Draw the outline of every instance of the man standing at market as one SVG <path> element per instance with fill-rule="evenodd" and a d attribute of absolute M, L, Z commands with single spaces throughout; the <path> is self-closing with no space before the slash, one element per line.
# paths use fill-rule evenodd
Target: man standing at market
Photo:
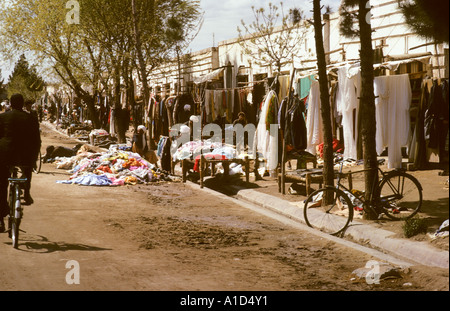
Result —
<path fill-rule="evenodd" d="M 7 198 L 8 179 L 10 175 L 9 167 L 14 166 L 20 166 L 24 176 L 28 180 L 24 188 L 24 198 L 26 206 L 32 204 L 33 200 L 30 194 L 32 171 L 33 166 L 37 159 L 41 145 L 41 141 L 38 120 L 28 113 L 23 111 L 24 99 L 21 94 L 16 94 L 11 97 L 10 103 L 12 109 L 0 115 L 0 233 L 5 231 L 4 219 L 9 213 Z"/>

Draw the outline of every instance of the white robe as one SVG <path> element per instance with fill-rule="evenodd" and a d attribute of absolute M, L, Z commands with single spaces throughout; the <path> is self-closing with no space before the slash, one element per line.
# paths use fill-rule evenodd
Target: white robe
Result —
<path fill-rule="evenodd" d="M 353 112 L 356 108 L 356 117 L 358 114 L 359 106 L 359 102 L 358 98 L 361 90 L 361 76 L 359 68 L 359 65 L 349 65 L 342 67 L 338 70 L 339 88 L 336 100 L 337 110 L 342 116 L 342 122 L 344 138 L 344 153 L 343 155 L 344 159 L 353 159 L 357 160 L 357 151 L 358 127 L 357 116 L 355 122 L 353 122 Z"/>
<path fill-rule="evenodd" d="M 398 75 L 375 78 L 375 96 L 380 96 L 377 100 L 376 108 L 377 122 L 377 151 L 379 155 L 383 151 L 385 147 L 388 147 L 388 168 L 402 168 L 402 156 L 401 149 L 408 144 L 410 133 L 410 113 L 409 111 L 412 98 L 412 92 L 408 73 L 403 75 Z"/>
<path fill-rule="evenodd" d="M 323 126 L 321 113 L 320 96 L 320 87 L 318 81 L 312 81 L 310 92 L 308 98 L 308 105 L 306 121 L 307 137 L 307 147 L 306 151 L 312 154 L 316 155 L 317 151 L 317 146 L 323 142 Z"/>
<path fill-rule="evenodd" d="M 270 91 L 266 96 L 261 110 L 259 120 L 255 134 L 256 136 L 255 143 L 256 141 L 256 150 L 261 153 L 264 159 L 266 159 L 266 169 L 273 172 L 277 168 L 278 162 L 278 124 L 272 125 L 271 126 L 272 131 L 267 130 L 266 125 L 266 119 L 270 102 L 274 97 L 277 101 L 277 97 L 275 91 Z"/>
<path fill-rule="evenodd" d="M 389 76 L 380 76 L 374 78 L 374 94 L 376 97 L 375 101 L 376 113 L 376 150 L 378 155 L 381 155 L 384 150 L 387 146 L 388 142 L 388 129 L 387 122 L 389 114 L 389 84 L 388 82 Z"/>

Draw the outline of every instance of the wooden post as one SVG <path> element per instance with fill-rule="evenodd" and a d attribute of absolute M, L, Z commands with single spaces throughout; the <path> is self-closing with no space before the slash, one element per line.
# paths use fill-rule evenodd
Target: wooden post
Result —
<path fill-rule="evenodd" d="M 278 190 L 281 194 L 281 168 L 278 168 L 277 170 L 278 174 L 277 179 L 278 186 Z"/>
<path fill-rule="evenodd" d="M 249 181 L 249 177 L 250 165 L 250 161 L 248 156 L 245 156 L 245 168 L 246 180 L 247 184 Z"/>
<path fill-rule="evenodd" d="M 186 182 L 187 168 L 187 161 L 188 160 L 184 159 L 182 161 L 182 180 L 184 184 Z"/>
<path fill-rule="evenodd" d="M 306 173 L 305 179 L 305 183 L 306 191 L 307 196 L 309 196 L 310 192 L 311 178 L 311 173 Z"/>
<path fill-rule="evenodd" d="M 349 186 L 350 191 L 351 190 L 353 189 L 352 176 L 351 172 L 349 171 L 347 175 L 348 182 Z"/>
<path fill-rule="evenodd" d="M 199 167 L 200 177 L 200 188 L 203 188 L 204 186 L 203 180 L 204 176 L 204 156 L 202 155 L 201 154 Z"/>

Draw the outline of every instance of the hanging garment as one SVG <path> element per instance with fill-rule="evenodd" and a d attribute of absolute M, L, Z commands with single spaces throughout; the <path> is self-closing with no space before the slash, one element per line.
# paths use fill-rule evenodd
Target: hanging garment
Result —
<path fill-rule="evenodd" d="M 304 115 L 305 110 L 303 102 L 297 98 L 294 98 L 294 103 L 292 108 L 288 111 L 287 126 L 286 131 L 289 131 L 291 139 L 290 142 L 292 145 L 294 150 L 301 151 L 305 150 L 307 147 L 307 135 L 306 126 L 305 122 Z"/>
<path fill-rule="evenodd" d="M 357 122 L 358 118 L 353 116 L 355 112 L 358 116 L 359 99 L 358 101 L 361 85 L 361 83 L 359 66 L 352 65 L 348 65 L 338 69 L 338 73 L 339 87 L 336 100 L 337 110 L 342 116 L 342 121 L 344 136 L 344 143 L 345 147 L 343 155 L 344 159 L 357 159 L 357 137 L 358 135 L 357 130 L 358 126 Z"/>
<path fill-rule="evenodd" d="M 319 82 L 315 81 L 311 84 L 311 89 L 308 98 L 308 107 L 306 121 L 306 130 L 307 136 L 306 138 L 307 142 L 306 151 L 314 155 L 317 153 L 316 147 L 323 142 L 323 128 L 320 104 L 320 91 Z"/>
<path fill-rule="evenodd" d="M 403 75 L 377 77 L 374 81 L 375 91 L 375 95 L 380 97 L 376 99 L 377 143 L 377 153 L 380 154 L 387 146 L 388 150 L 388 168 L 402 168 L 402 147 L 406 146 L 410 137 L 410 113 L 409 111 L 412 98 L 412 94 L 410 82 L 408 73 Z"/>
<path fill-rule="evenodd" d="M 307 77 L 305 77 L 300 79 L 298 86 L 299 86 L 298 94 L 300 99 L 303 99 L 308 96 L 309 92 L 310 92 L 313 81 L 315 81 L 314 76 L 315 75 L 311 75 Z"/>
<path fill-rule="evenodd" d="M 286 114 L 288 109 L 287 105 L 288 105 L 289 98 L 287 97 L 285 97 L 281 102 L 278 112 L 278 122 L 279 128 L 283 137 L 284 137 L 285 127 Z"/>
<path fill-rule="evenodd" d="M 445 142 L 448 132 L 448 122 L 449 118 L 448 101 L 448 86 L 445 80 L 442 84 L 438 84 L 438 80 L 434 80 L 430 93 L 428 106 L 425 115 L 425 137 L 428 143 L 428 147 L 442 151 L 445 149 Z"/>
<path fill-rule="evenodd" d="M 262 154 L 262 155 L 266 160 L 266 169 L 270 171 L 274 171 L 278 164 L 278 131 L 275 133 L 271 133 L 269 123 L 269 131 L 267 125 L 267 116 L 269 112 L 269 107 L 271 106 L 274 108 L 272 112 L 275 114 L 278 110 L 277 96 L 275 91 L 270 91 L 267 95 L 263 103 L 262 108 L 260 114 L 258 125 L 255 133 L 256 137 L 254 141 L 256 142 L 256 151 Z M 276 115 L 274 119 L 276 122 Z"/>
<path fill-rule="evenodd" d="M 407 145 L 410 134 L 410 113 L 409 111 L 412 98 L 412 94 L 410 82 L 408 73 L 403 75 L 390 76 L 390 97 L 389 128 L 388 161 L 388 168 L 402 168 L 402 155 L 401 148 Z"/>
<path fill-rule="evenodd" d="M 162 170 L 165 171 L 170 172 L 171 170 L 171 164 L 172 160 L 171 155 L 171 140 L 170 138 L 166 138 L 161 147 L 161 157 L 160 161 Z"/>
<path fill-rule="evenodd" d="M 116 136 L 115 123 L 115 116 L 116 112 L 114 107 L 113 109 L 110 110 L 110 131 L 111 136 Z"/>
<path fill-rule="evenodd" d="M 160 135 L 164 136 L 168 136 L 169 134 L 169 118 L 167 108 L 165 104 L 165 99 L 162 99 L 160 103 L 160 110 L 161 130 Z"/>
<path fill-rule="evenodd" d="M 270 125 L 273 124 L 277 124 L 277 123 L 278 101 L 276 97 L 272 96 L 270 101 L 268 103 L 267 111 L 265 120 L 266 124 L 266 130 L 270 131 Z"/>
<path fill-rule="evenodd" d="M 292 101 L 291 107 L 286 110 L 282 110 L 283 102 L 281 106 L 279 111 L 286 111 L 285 116 L 279 115 L 279 123 L 282 128 L 282 135 L 284 135 L 285 142 L 288 150 L 304 151 L 307 147 L 307 133 L 304 115 L 305 110 L 304 106 L 304 102 L 298 99 L 298 97 L 294 97 Z M 287 97 L 283 101 L 287 106 Z"/>
<path fill-rule="evenodd" d="M 170 128 L 174 125 L 173 112 L 175 104 L 175 96 L 171 96 L 166 99 L 165 104 L 167 112 L 168 118 L 169 128 Z"/>
<path fill-rule="evenodd" d="M 389 76 L 380 76 L 374 78 L 374 94 L 376 98 L 375 100 L 376 114 L 376 150 L 378 155 L 381 155 L 387 146 L 388 144 L 388 128 L 386 125 L 386 120 L 388 120 L 389 106 L 389 84 L 388 82 Z"/>
<path fill-rule="evenodd" d="M 173 113 L 173 119 L 176 125 L 177 124 L 187 124 L 191 115 L 193 114 L 195 106 L 194 100 L 190 94 L 184 94 L 177 96 Z"/>
<path fill-rule="evenodd" d="M 284 97 L 288 96 L 289 92 L 290 76 L 286 75 L 284 76 L 279 76 L 278 79 L 280 86 L 278 101 L 279 102 L 281 102 Z"/>

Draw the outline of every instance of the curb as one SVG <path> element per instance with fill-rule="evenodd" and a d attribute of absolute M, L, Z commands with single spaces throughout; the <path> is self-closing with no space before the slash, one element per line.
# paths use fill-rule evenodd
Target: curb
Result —
<path fill-rule="evenodd" d="M 421 265 L 443 268 L 449 269 L 449 252 L 432 247 L 425 242 L 418 242 L 390 237 L 395 233 L 386 230 L 375 228 L 369 225 L 353 221 L 346 231 L 346 236 L 348 236 L 358 243 L 366 245 L 383 251 L 392 255 L 397 256 Z M 297 206 L 288 201 L 260 192 L 255 191 L 251 189 L 246 189 L 235 186 L 231 186 L 237 191 L 237 198 L 273 211 L 285 216 L 291 218 L 304 224 L 303 211 L 301 204 Z"/>

